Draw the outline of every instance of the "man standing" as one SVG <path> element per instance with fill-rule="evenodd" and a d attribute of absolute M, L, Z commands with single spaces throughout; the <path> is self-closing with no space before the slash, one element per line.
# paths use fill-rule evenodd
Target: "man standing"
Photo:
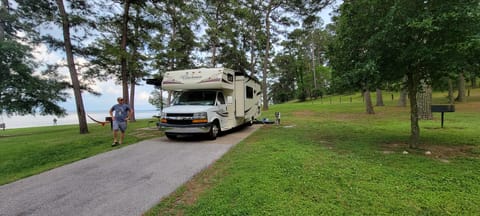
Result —
<path fill-rule="evenodd" d="M 124 101 L 122 97 L 118 97 L 117 100 L 118 104 L 116 104 L 111 108 L 109 112 L 113 122 L 113 133 L 114 141 L 112 145 L 113 146 L 119 145 L 122 144 L 127 126 L 127 122 L 132 112 L 128 104 L 124 104 Z M 119 140 L 118 137 L 118 132 L 120 129 L 121 133 Z"/>

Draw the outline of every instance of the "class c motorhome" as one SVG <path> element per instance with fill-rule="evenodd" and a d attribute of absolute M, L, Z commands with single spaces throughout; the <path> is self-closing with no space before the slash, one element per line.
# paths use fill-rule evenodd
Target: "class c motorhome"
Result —
<path fill-rule="evenodd" d="M 205 134 L 211 139 L 215 139 L 220 131 L 227 131 L 243 124 L 252 124 L 260 114 L 260 100 L 261 90 L 260 83 L 254 77 L 225 68 L 202 68 L 186 70 L 170 71 L 165 73 L 161 85 L 163 90 L 174 91 L 174 98 L 170 106 L 162 110 L 161 119 L 159 125 L 162 130 L 164 130 L 167 137 L 172 139 L 180 135 Z"/>

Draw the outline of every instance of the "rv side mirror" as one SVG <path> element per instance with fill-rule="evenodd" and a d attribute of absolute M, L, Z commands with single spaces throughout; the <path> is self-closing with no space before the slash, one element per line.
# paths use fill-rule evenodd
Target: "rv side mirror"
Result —
<path fill-rule="evenodd" d="M 160 79 L 146 79 L 146 84 L 157 86 L 161 86 L 162 80 Z"/>

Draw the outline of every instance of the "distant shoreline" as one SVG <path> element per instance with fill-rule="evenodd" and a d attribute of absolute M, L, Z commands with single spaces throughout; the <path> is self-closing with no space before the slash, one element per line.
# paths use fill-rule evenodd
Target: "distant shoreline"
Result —
<path fill-rule="evenodd" d="M 25 128 L 47 126 L 51 126 L 55 125 L 53 120 L 56 119 L 56 125 L 74 125 L 78 124 L 78 120 L 76 111 L 67 111 L 67 116 L 61 118 L 51 115 L 42 116 L 40 115 L 10 116 L 12 117 L 1 116 L 0 123 L 5 123 L 6 129 Z M 135 110 L 135 119 L 144 119 L 153 118 L 153 116 L 159 115 L 160 111 L 154 110 Z M 102 110 L 104 111 L 96 111 L 98 112 L 89 111 L 86 113 L 96 120 L 101 121 L 105 121 L 105 117 L 109 116 L 108 111 Z M 92 121 L 87 115 L 87 123 L 96 123 Z"/>

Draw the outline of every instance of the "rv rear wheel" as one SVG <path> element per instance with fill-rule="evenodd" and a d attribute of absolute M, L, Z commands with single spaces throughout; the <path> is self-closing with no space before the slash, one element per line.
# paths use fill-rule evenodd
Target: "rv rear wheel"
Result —
<path fill-rule="evenodd" d="M 253 116 L 248 123 L 248 126 L 252 126 L 254 123 L 254 121 Z"/>
<path fill-rule="evenodd" d="M 215 122 L 211 125 L 210 130 L 208 134 L 208 138 L 211 140 L 215 140 L 216 139 L 218 134 L 220 130 L 218 124 L 218 122 Z"/>

